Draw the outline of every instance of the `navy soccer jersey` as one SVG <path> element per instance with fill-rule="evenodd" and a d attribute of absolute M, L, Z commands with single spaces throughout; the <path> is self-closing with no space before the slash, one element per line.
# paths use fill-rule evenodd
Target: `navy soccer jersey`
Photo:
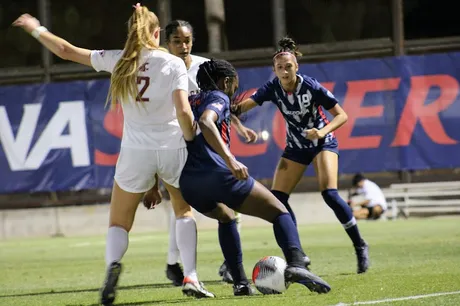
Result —
<path fill-rule="evenodd" d="M 300 80 L 295 92 L 290 93 L 285 91 L 277 77 L 260 88 L 251 97 L 257 104 L 261 105 L 267 101 L 271 101 L 278 107 L 286 121 L 287 139 L 287 147 L 294 149 L 310 149 L 322 144 L 327 144 L 336 141 L 334 133 L 330 133 L 322 140 L 317 140 L 311 141 L 306 138 L 306 129 L 310 129 L 314 128 L 319 129 L 323 128 L 329 122 L 324 112 L 323 108 L 328 110 L 335 106 L 338 102 L 336 98 L 315 79 L 304 75 L 297 75 Z"/>
<path fill-rule="evenodd" d="M 211 211 L 217 207 L 217 203 L 223 203 L 233 209 L 237 209 L 244 201 L 251 191 L 255 182 L 251 176 L 246 180 L 237 180 L 233 175 L 226 165 L 222 157 L 215 152 L 207 142 L 202 133 L 199 133 L 192 142 L 187 142 L 188 156 L 187 161 L 182 172 L 179 184 L 184 198 L 191 206 L 201 213 L 205 213 Z M 195 118 L 197 121 L 206 110 L 212 110 L 218 115 L 218 119 L 215 123 L 222 139 L 229 147 L 230 137 L 230 101 L 228 97 L 220 91 L 213 91 L 209 92 L 202 92 L 189 98 Z"/>
<path fill-rule="evenodd" d="M 220 91 L 202 92 L 189 98 L 195 119 L 198 120 L 206 110 L 212 110 L 216 112 L 218 116 L 216 123 L 216 126 L 219 131 L 220 135 L 228 147 L 230 144 L 230 101 L 227 95 Z M 189 155 L 188 157 L 186 166 L 187 170 L 205 171 L 208 170 L 220 170 L 217 168 L 227 168 L 224 161 L 209 145 L 201 133 L 195 137 L 194 141 L 188 143 L 187 146 Z"/>

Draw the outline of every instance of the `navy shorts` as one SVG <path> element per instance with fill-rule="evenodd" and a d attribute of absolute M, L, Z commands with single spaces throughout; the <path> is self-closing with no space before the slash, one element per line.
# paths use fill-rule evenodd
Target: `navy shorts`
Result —
<path fill-rule="evenodd" d="M 211 211 L 217 207 L 217 203 L 223 203 L 230 208 L 236 210 L 240 207 L 251 191 L 255 182 L 251 176 L 246 181 L 236 179 L 229 170 L 219 169 L 219 171 L 191 171 L 183 170 L 179 183 L 182 194 L 186 202 L 195 209 L 201 213 L 206 213 Z"/>
<path fill-rule="evenodd" d="M 282 157 L 295 162 L 308 166 L 320 152 L 325 151 L 330 151 L 335 153 L 339 156 L 338 144 L 337 140 L 332 140 L 334 141 L 328 143 L 320 144 L 316 147 L 309 149 L 303 149 L 293 148 L 286 146 L 286 147 L 282 155 Z"/>

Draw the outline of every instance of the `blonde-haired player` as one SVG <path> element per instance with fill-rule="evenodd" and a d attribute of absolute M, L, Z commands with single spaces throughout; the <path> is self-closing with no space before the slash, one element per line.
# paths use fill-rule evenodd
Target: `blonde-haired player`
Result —
<path fill-rule="evenodd" d="M 179 183 L 181 172 L 187 158 L 186 140 L 193 140 L 196 132 L 196 126 L 188 99 L 188 80 L 186 67 L 181 59 L 159 50 L 160 27 L 157 16 L 146 7 L 137 4 L 128 22 L 129 30 L 124 50 L 94 51 L 77 47 L 52 34 L 33 17 L 27 14 L 21 16 L 12 24 L 22 28 L 36 38 L 53 53 L 64 59 L 93 67 L 96 71 L 106 71 L 112 73 L 108 99 L 115 105 L 117 100 L 121 102 L 124 115 L 124 126 L 120 152 L 116 168 L 110 207 L 109 227 L 106 244 L 106 256 L 107 274 L 101 292 L 101 304 L 111 306 L 115 298 L 115 290 L 121 270 L 120 262 L 128 247 L 128 233 L 132 226 L 137 208 L 145 192 L 158 185 L 158 178 L 162 179 L 170 195 L 180 196 Z M 188 268 L 187 282 L 183 284 L 183 293 L 199 297 L 215 297 L 206 290 L 198 280 L 196 270 Z M 174 209 L 191 214 L 191 208 L 182 202 L 173 203 Z M 190 249 L 181 249 L 181 253 L 191 252 L 196 254 L 196 244 Z M 196 236 L 196 230 L 190 232 L 190 236 Z M 176 205 L 186 205 L 181 208 Z"/>

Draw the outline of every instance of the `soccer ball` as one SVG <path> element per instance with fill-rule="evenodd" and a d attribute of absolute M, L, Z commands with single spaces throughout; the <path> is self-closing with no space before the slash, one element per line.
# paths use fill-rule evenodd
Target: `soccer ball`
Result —
<path fill-rule="evenodd" d="M 284 274 L 287 264 L 284 259 L 276 256 L 267 256 L 258 261 L 255 266 L 253 270 L 252 277 L 253 282 L 256 288 L 263 294 L 280 294 L 287 290 L 289 284 L 286 284 Z"/>

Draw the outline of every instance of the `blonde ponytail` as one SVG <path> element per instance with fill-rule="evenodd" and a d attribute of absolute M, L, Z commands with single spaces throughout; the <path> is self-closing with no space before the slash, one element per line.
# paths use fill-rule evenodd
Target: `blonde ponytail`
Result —
<path fill-rule="evenodd" d="M 134 11 L 128 22 L 128 34 L 122 57 L 117 63 L 112 73 L 109 91 L 107 98 L 106 105 L 111 98 L 111 105 L 113 109 L 116 105 L 117 101 L 123 103 L 129 100 L 129 98 L 139 97 L 139 92 L 137 84 L 137 76 L 139 65 L 139 59 L 142 49 L 158 49 L 159 47 L 153 39 L 153 34 L 159 25 L 159 21 L 157 17 L 154 13 L 149 11 L 147 7 L 143 6 L 139 6 Z"/>

